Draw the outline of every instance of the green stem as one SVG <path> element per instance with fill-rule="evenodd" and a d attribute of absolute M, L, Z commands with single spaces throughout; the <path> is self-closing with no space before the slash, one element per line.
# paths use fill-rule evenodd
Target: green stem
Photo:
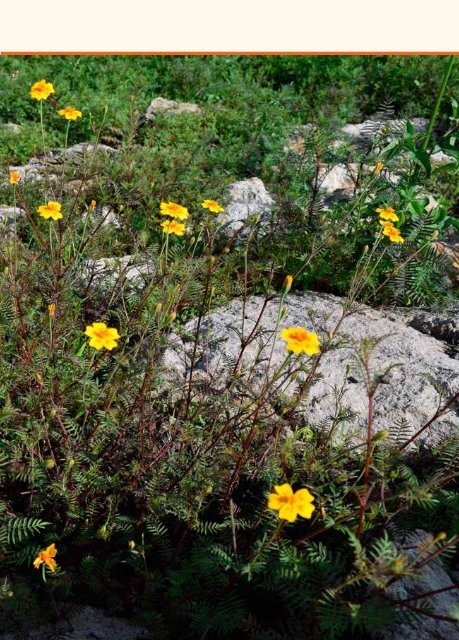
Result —
<path fill-rule="evenodd" d="M 448 82 L 454 64 L 454 60 L 455 56 L 451 55 L 448 62 L 437 97 L 432 114 L 422 146 L 423 151 L 427 149 L 433 129 L 438 113 Z"/>
<path fill-rule="evenodd" d="M 44 156 L 46 156 L 45 143 L 44 129 L 43 114 L 43 101 L 40 101 L 40 118 L 41 126 L 42 138 L 43 152 Z"/>
<path fill-rule="evenodd" d="M 82 401 L 84 404 L 86 387 L 90 372 L 94 363 L 95 357 L 96 355 L 96 351 L 93 351 L 91 359 L 88 368 L 86 372 L 85 378 L 83 386 L 82 399 Z"/>

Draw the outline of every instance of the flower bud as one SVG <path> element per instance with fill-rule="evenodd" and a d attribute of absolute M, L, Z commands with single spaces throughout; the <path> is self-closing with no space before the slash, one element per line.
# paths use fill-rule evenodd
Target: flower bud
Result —
<path fill-rule="evenodd" d="M 48 310 L 49 316 L 54 317 L 56 308 L 56 305 L 53 303 L 52 303 L 48 305 Z"/>
<path fill-rule="evenodd" d="M 389 430 L 385 429 L 382 430 L 374 434 L 372 441 L 376 443 L 377 442 L 384 440 L 388 438 L 390 434 Z"/>
<path fill-rule="evenodd" d="M 169 312 L 168 318 L 170 322 L 174 322 L 177 316 L 176 312 L 171 312 L 170 314 Z"/>
<path fill-rule="evenodd" d="M 96 204 L 96 200 L 92 199 L 90 202 L 89 207 L 89 211 L 93 211 L 95 208 Z"/>
<path fill-rule="evenodd" d="M 384 167 L 384 164 L 381 162 L 377 162 L 372 174 L 373 176 L 377 176 L 381 171 Z"/>
<path fill-rule="evenodd" d="M 161 302 L 160 302 L 156 304 L 155 310 L 155 314 L 158 315 L 159 315 L 161 311 L 163 306 Z"/>
<path fill-rule="evenodd" d="M 225 254 L 228 254 L 230 251 L 230 247 L 226 246 L 225 246 L 223 250 L 224 255 Z"/>
<path fill-rule="evenodd" d="M 47 469 L 51 469 L 55 467 L 55 462 L 53 458 L 49 458 L 45 460 L 45 466 Z"/>
<path fill-rule="evenodd" d="M 134 549 L 136 545 L 134 541 L 133 540 L 129 540 L 131 541 L 128 541 L 128 546 L 130 550 L 133 550 Z"/>
<path fill-rule="evenodd" d="M 288 293 L 290 291 L 292 284 L 293 280 L 293 276 L 292 275 L 288 275 L 285 277 L 284 284 L 284 289 L 285 293 Z"/>

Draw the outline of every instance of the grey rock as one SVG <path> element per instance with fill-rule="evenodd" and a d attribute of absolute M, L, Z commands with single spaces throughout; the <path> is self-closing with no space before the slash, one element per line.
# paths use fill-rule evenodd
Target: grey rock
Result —
<path fill-rule="evenodd" d="M 361 191 L 358 186 L 359 178 L 359 165 L 355 163 L 339 164 L 330 167 L 327 165 L 321 165 L 319 173 L 320 187 L 323 193 L 326 205 L 329 205 L 336 201 L 344 200 L 348 200 Z M 389 171 L 384 168 L 381 175 L 386 181 L 394 185 L 398 183 L 401 179 L 399 175 Z M 363 165 L 360 169 L 362 174 L 361 179 L 366 177 L 374 170 L 374 166 Z"/>
<path fill-rule="evenodd" d="M 438 151 L 430 156 L 431 165 L 434 167 L 437 167 L 452 163 L 457 163 L 456 159 L 452 156 L 442 151 Z"/>
<path fill-rule="evenodd" d="M 348 165 L 340 164 L 330 167 L 323 164 L 319 172 L 320 186 L 325 196 L 328 200 L 339 200 L 351 198 L 355 193 L 358 174 L 358 165 L 353 163 Z"/>
<path fill-rule="evenodd" d="M 13 123 L 7 123 L 0 125 L 0 127 L 2 130 L 14 135 L 19 135 L 21 130 L 21 126 L 19 124 Z"/>
<path fill-rule="evenodd" d="M 407 120 L 399 119 L 393 119 L 385 120 L 374 118 L 376 119 L 369 119 L 357 124 L 348 124 L 341 128 L 341 132 L 345 138 L 353 144 L 360 143 L 368 143 L 377 138 L 384 137 L 391 140 L 394 136 L 398 136 L 406 131 Z M 409 120 L 413 126 L 416 133 L 420 133 L 426 130 L 428 125 L 428 120 L 424 118 L 414 118 Z"/>
<path fill-rule="evenodd" d="M 442 589 L 449 589 L 430 596 L 423 603 L 418 601 L 411 603 L 431 611 L 437 615 L 451 617 L 453 610 L 458 604 L 458 591 L 452 588 L 454 584 L 445 569 L 441 560 L 436 559 L 425 565 L 416 576 L 405 576 L 389 587 L 388 593 L 393 599 L 402 600 L 421 597 L 425 593 Z M 381 640 L 442 640 L 459 640 L 459 626 L 451 622 L 436 619 L 422 615 L 416 622 L 397 621 L 380 632 L 378 636 Z M 408 560 L 414 560 L 422 553 L 432 536 L 422 530 L 416 530 L 409 533 L 402 545 Z"/>
<path fill-rule="evenodd" d="M 74 169 L 80 169 L 89 164 L 95 159 L 102 159 L 106 160 L 115 156 L 117 151 L 109 146 L 101 144 L 95 145 L 91 143 L 79 143 L 70 147 L 66 150 L 58 149 L 50 151 L 46 156 L 41 155 L 30 159 L 26 165 L 9 167 L 11 171 L 18 171 L 21 175 L 21 179 L 29 183 L 36 183 L 48 178 L 53 181 L 60 180 L 64 166 L 69 170 Z"/>
<path fill-rule="evenodd" d="M 236 182 L 228 186 L 225 202 L 225 209 L 224 213 L 220 214 L 222 223 L 221 230 L 229 235 L 237 232 L 243 228 L 250 220 L 260 216 L 260 226 L 262 227 L 271 221 L 273 215 L 274 201 L 268 192 L 263 182 L 256 177 Z"/>
<path fill-rule="evenodd" d="M 90 606 L 84 606 L 80 612 L 70 616 L 67 620 L 63 620 L 54 624 L 47 624 L 29 631 L 29 640 L 149 640 L 152 636 L 146 630 L 123 618 L 109 616 L 103 611 Z M 13 635 L 9 633 L 1 636 L 1 640 L 13 640 Z"/>
<path fill-rule="evenodd" d="M 371 370 L 375 373 L 384 373 L 389 366 L 396 365 L 379 386 L 375 398 L 374 431 L 396 427 L 403 422 L 407 433 L 414 433 L 433 416 L 437 409 L 439 395 L 425 374 L 441 382 L 449 388 L 451 394 L 459 389 L 459 362 L 447 354 L 443 343 L 406 325 L 402 317 L 395 312 L 380 311 L 361 305 L 358 310 L 343 321 L 334 342 L 335 348 L 323 354 L 318 370 L 322 377 L 315 382 L 302 406 L 303 418 L 310 424 L 330 424 L 335 414 L 335 390 L 345 386 L 344 403 L 356 416 L 345 425 L 347 433 L 361 435 L 366 429 L 368 401 L 363 377 L 355 362 L 354 350 L 363 338 L 371 337 L 381 340 L 374 349 L 371 359 Z M 230 305 L 207 316 L 202 323 L 200 343 L 195 368 L 205 375 L 215 390 L 222 389 L 232 372 L 227 363 L 236 359 L 240 350 L 240 339 L 237 333 L 242 327 L 242 301 L 234 300 Z M 288 312 L 281 322 L 275 342 L 271 366 L 271 373 L 282 364 L 286 356 L 285 343 L 279 336 L 282 327 L 301 326 L 318 334 L 323 342 L 328 331 L 333 331 L 342 313 L 343 299 L 327 294 L 308 292 L 288 295 L 286 302 Z M 166 354 L 166 379 L 184 379 L 190 366 L 190 358 L 196 326 L 196 319 L 185 325 L 182 336 L 175 335 Z M 273 300 L 268 303 L 259 326 L 264 332 L 261 345 L 257 339 L 246 348 L 240 368 L 242 376 L 246 376 L 260 353 L 267 360 L 276 323 L 279 300 Z M 441 440 L 459 426 L 459 416 L 449 411 L 419 437 L 419 442 L 430 445 Z M 244 335 L 249 335 L 261 310 L 263 298 L 251 297 L 247 302 L 245 312 Z M 253 389 L 264 380 L 265 370 L 263 364 L 250 376 L 250 383 Z M 297 387 L 294 383 L 281 390 L 287 396 L 293 396 Z"/>
<path fill-rule="evenodd" d="M 182 102 L 178 102 L 161 97 L 158 97 L 152 100 L 145 113 L 144 118 L 147 121 L 153 121 L 158 114 L 175 115 L 179 115 L 185 113 L 189 113 L 197 115 L 202 114 L 202 110 L 197 104 Z"/>
<path fill-rule="evenodd" d="M 111 227 L 117 229 L 121 227 L 120 221 L 118 217 L 110 206 L 106 205 L 96 205 L 93 211 L 89 213 L 84 213 L 82 217 L 84 221 L 88 216 L 94 220 L 94 225 L 102 227 Z"/>
<path fill-rule="evenodd" d="M 18 219 L 26 217 L 26 212 L 22 209 L 18 207 L 12 207 L 8 205 L 0 205 L 0 225 L 8 226 L 14 224 L 15 219 Z"/>
<path fill-rule="evenodd" d="M 453 345 L 459 344 L 459 317 L 457 314 L 453 315 L 449 315 L 427 311 L 423 312 L 415 312 L 409 323 L 410 326 L 425 334 L 429 335 Z"/>
<path fill-rule="evenodd" d="M 90 259 L 84 261 L 79 270 L 77 276 L 77 280 L 80 286 L 84 288 L 90 288 L 95 292 L 101 294 L 112 293 L 113 296 L 117 296 L 123 291 L 141 291 L 151 279 L 155 272 L 154 266 L 151 260 L 147 257 L 143 257 L 127 255 L 122 257 L 117 257 L 101 258 L 96 260 Z"/>

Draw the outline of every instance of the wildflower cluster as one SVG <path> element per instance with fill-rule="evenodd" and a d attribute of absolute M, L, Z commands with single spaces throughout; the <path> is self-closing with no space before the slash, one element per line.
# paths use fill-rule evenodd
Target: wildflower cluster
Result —
<path fill-rule="evenodd" d="M 399 229 L 394 226 L 392 222 L 398 222 L 399 218 L 395 211 L 392 207 L 388 207 L 384 209 L 380 208 L 376 208 L 376 212 L 380 214 L 379 224 L 383 226 L 383 234 L 388 237 L 391 242 L 399 243 L 403 243 L 404 239 L 401 235 Z"/>

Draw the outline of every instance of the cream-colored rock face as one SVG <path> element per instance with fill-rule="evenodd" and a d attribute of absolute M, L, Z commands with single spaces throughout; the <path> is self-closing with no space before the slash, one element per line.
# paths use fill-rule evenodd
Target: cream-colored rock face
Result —
<path fill-rule="evenodd" d="M 382 374 L 392 365 L 396 365 L 379 386 L 374 400 L 375 410 L 374 430 L 391 429 L 403 424 L 406 431 L 412 434 L 433 416 L 438 406 L 439 396 L 426 374 L 446 385 L 452 393 L 459 389 L 459 361 L 448 355 L 445 343 L 408 326 L 404 316 L 395 312 L 380 311 L 361 305 L 358 310 L 343 321 L 327 352 L 322 356 L 317 372 L 319 376 L 302 405 L 302 413 L 307 424 L 331 425 L 336 412 L 336 391 L 344 385 L 343 405 L 355 415 L 344 423 L 345 432 L 358 435 L 366 430 L 368 402 L 364 379 L 355 358 L 355 349 L 365 337 L 380 339 L 372 354 L 370 365 L 373 374 Z M 285 343 L 279 338 L 282 327 L 300 326 L 317 333 L 324 343 L 328 331 L 334 331 L 342 313 L 342 299 L 326 294 L 309 292 L 301 294 L 289 294 L 286 300 L 288 310 L 276 335 L 274 335 L 278 311 L 278 300 L 269 301 L 259 324 L 259 337 L 246 348 L 240 367 L 241 375 L 248 378 L 253 389 L 264 380 L 272 342 L 275 341 L 269 376 L 283 363 L 286 355 Z M 237 359 L 240 350 L 243 308 L 241 300 L 235 300 L 227 307 L 208 315 L 201 324 L 201 340 L 195 367 L 217 392 L 223 388 L 234 371 L 227 365 Z M 166 358 L 169 379 L 179 380 L 189 368 L 193 343 L 190 338 L 196 332 L 196 320 L 185 325 L 184 332 L 189 338 L 173 337 Z M 444 416 L 423 433 L 421 440 L 428 445 L 437 442 L 459 426 L 459 417 L 451 412 Z M 245 306 L 244 335 L 248 336 L 253 328 L 263 305 L 263 298 L 251 297 Z M 294 397 L 298 382 L 281 387 L 281 393 Z M 256 362 L 255 371 L 249 373 Z"/>

